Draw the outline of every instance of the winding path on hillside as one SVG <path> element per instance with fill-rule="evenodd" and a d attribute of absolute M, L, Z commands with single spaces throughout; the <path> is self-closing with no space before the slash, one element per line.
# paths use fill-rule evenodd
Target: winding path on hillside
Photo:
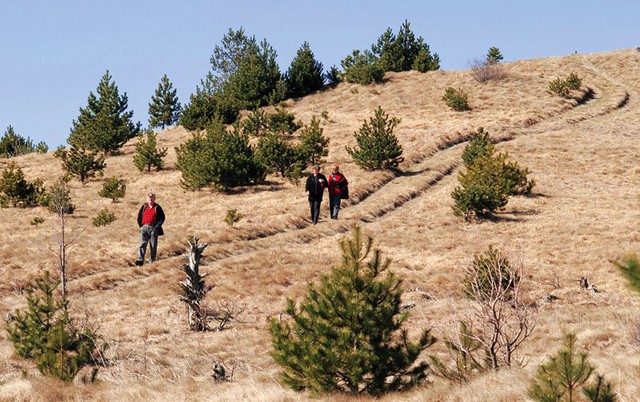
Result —
<path fill-rule="evenodd" d="M 327 224 L 313 226 L 308 223 L 298 226 L 283 227 L 275 231 L 251 239 L 209 244 L 204 257 L 207 265 L 232 257 L 236 257 L 271 248 L 294 244 L 306 244 L 325 237 L 348 232 L 354 222 L 372 223 L 424 194 L 450 175 L 455 173 L 461 164 L 461 155 L 466 145 L 466 140 L 425 154 L 423 159 L 409 167 L 405 171 L 379 183 L 369 189 L 365 189 L 365 195 L 348 202 L 349 213 L 347 218 Z M 531 125 L 507 127 L 498 133 L 492 133 L 494 138 L 503 141 L 518 137 L 558 130 L 567 126 L 596 119 L 612 113 L 621 113 L 623 109 L 628 110 L 638 102 L 637 92 L 627 85 L 611 77 L 592 64 L 583 64 L 584 68 L 590 71 L 597 77 L 594 87 L 594 96 L 589 100 L 573 108 Z M 132 270 L 127 266 L 125 269 L 112 270 L 71 278 L 74 285 L 88 291 L 96 290 L 96 282 L 98 290 L 113 288 L 123 284 L 157 275 L 163 269 L 145 270 Z M 182 265 L 183 257 L 176 252 L 175 256 L 158 263 L 161 267 Z M 394 191 L 384 191 L 392 187 Z"/>

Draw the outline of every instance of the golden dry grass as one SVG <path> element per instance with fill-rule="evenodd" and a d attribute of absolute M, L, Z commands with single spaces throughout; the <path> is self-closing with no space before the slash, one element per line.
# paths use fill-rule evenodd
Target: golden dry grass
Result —
<path fill-rule="evenodd" d="M 109 356 L 115 364 L 100 370 L 98 383 L 65 385 L 40 376 L 31 364 L 15 357 L 2 322 L 0 334 L 0 400 L 98 400 L 185 400 L 286 401 L 313 400 L 308 395 L 292 392 L 277 382 L 279 370 L 271 358 L 267 318 L 281 313 L 287 297 L 301 298 L 307 285 L 340 261 L 337 243 L 357 222 L 393 262 L 392 269 L 404 279 L 406 301 L 415 304 L 409 323 L 414 332 L 427 325 L 440 337 L 456 326 L 455 321 L 468 307 L 461 289 L 462 270 L 472 256 L 491 245 L 510 253 L 522 253 L 528 277 L 529 297 L 541 305 L 538 326 L 520 354 L 528 364 L 478 377 L 462 387 L 437 378 L 409 393 L 384 396 L 381 401 L 525 401 L 528 385 L 537 365 L 561 346 L 562 331 L 573 331 L 600 371 L 612 381 L 622 400 L 637 400 L 640 390 L 637 380 L 639 343 L 634 338 L 640 306 L 640 296 L 627 289 L 611 262 L 626 251 L 638 249 L 637 223 L 640 217 L 637 189 L 640 181 L 637 147 L 640 130 L 640 53 L 634 49 L 598 54 L 527 60 L 505 64 L 506 80 L 477 84 L 468 71 L 387 73 L 385 83 L 369 86 L 344 84 L 287 104 L 288 109 L 304 122 L 327 111 L 323 133 L 331 139 L 328 162 L 339 162 L 350 181 L 352 196 L 337 221 L 329 221 L 325 203 L 320 225 L 310 226 L 304 189 L 272 176 L 265 185 L 222 194 L 207 191 L 187 192 L 180 187 L 174 148 L 191 136 L 182 127 L 170 128 L 158 134 L 160 145 L 169 148 L 166 171 L 139 174 L 133 164 L 134 141 L 126 145 L 121 156 L 108 158 L 105 177 L 84 185 L 72 181 L 72 196 L 77 208 L 68 223 L 79 237 L 69 257 L 69 292 L 75 314 L 89 319 L 110 342 Z M 497 146 L 530 171 L 537 184 L 534 196 L 513 198 L 497 218 L 477 224 L 467 224 L 452 215 L 451 199 L 464 143 L 455 144 L 482 126 L 501 142 Z M 43 208 L 26 209 L 0 209 L 0 308 L 7 313 L 25 305 L 21 290 L 45 269 L 53 269 L 54 219 Z M 187 330 L 184 310 L 174 288 L 179 279 L 186 236 L 195 234 L 208 243 L 202 267 L 216 287 L 209 297 L 232 300 L 246 308 L 241 320 L 223 332 L 195 333 Z M 344 146 L 354 146 L 353 134 L 378 106 L 402 121 L 395 130 L 406 155 L 402 175 L 362 171 L 350 161 Z M 148 188 L 156 191 L 167 216 L 157 264 L 132 267 L 138 240 L 135 216 Z M 549 80 L 576 72 L 596 95 L 583 104 L 547 94 Z M 49 186 L 60 173 L 60 163 L 51 154 L 15 158 L 29 180 L 39 177 Z M 116 205 L 96 195 L 105 179 L 114 176 L 127 180 L 127 196 Z M 449 85 L 468 92 L 471 111 L 460 113 L 448 109 L 440 97 Z M 235 368 L 233 382 L 216 384 L 211 380 L 213 359 Z M 118 218 L 108 227 L 94 228 L 90 220 L 106 205 Z M 245 217 L 231 229 L 223 222 L 227 210 L 234 207 Z M 601 291 L 595 294 L 578 287 L 580 276 L 586 276 Z M 47 222 L 36 227 L 29 224 L 35 216 L 45 217 Z M 347 396 L 327 396 L 323 400 L 349 401 Z M 429 353 L 443 353 L 441 341 Z M 559 298 L 551 303 L 544 300 L 551 293 Z"/>

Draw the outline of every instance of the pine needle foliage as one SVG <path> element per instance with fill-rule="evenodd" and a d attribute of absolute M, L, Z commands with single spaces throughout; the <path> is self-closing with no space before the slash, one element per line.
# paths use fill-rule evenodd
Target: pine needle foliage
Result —
<path fill-rule="evenodd" d="M 73 144 L 68 151 L 64 150 L 59 153 L 62 160 L 63 170 L 69 174 L 75 176 L 84 184 L 88 178 L 93 177 L 97 174 L 102 174 L 106 166 L 104 155 L 94 150 L 89 149 L 83 145 L 77 145 Z"/>
<path fill-rule="evenodd" d="M 488 300 L 494 298 L 494 293 L 499 292 L 508 294 L 520 280 L 518 271 L 512 268 L 510 260 L 499 250 L 489 246 L 488 250 L 483 253 L 474 255 L 474 258 L 471 267 L 464 280 L 465 288 L 465 293 L 469 298 L 474 299 Z"/>
<path fill-rule="evenodd" d="M 26 138 L 16 133 L 13 127 L 10 124 L 7 129 L 0 139 L 0 158 L 9 158 L 34 152 L 47 153 L 48 147 L 42 142 L 35 146 L 30 138 Z M 44 152 L 39 151 L 44 148 Z"/>
<path fill-rule="evenodd" d="M 7 321 L 6 329 L 18 355 L 23 358 L 34 359 L 40 372 L 45 375 L 55 377 L 67 382 L 71 382 L 82 367 L 93 363 L 92 354 L 97 348 L 95 332 L 89 328 L 79 329 L 75 328 L 68 312 L 68 303 L 65 299 L 56 297 L 55 292 L 59 283 L 50 279 L 49 273 L 45 272 L 44 278 L 35 279 L 36 288 L 27 291 L 27 308 L 23 311 L 17 311 L 12 321 Z"/>
<path fill-rule="evenodd" d="M 323 129 L 320 125 L 320 121 L 313 115 L 311 122 L 303 127 L 300 134 L 301 147 L 301 151 L 307 164 L 313 165 L 322 163 L 322 158 L 328 155 L 329 138 L 323 136 Z"/>
<path fill-rule="evenodd" d="M 470 110 L 468 100 L 468 96 L 465 91 L 459 88 L 447 87 L 442 99 L 450 108 L 456 111 L 465 111 Z"/>
<path fill-rule="evenodd" d="M 384 71 L 393 71 L 398 72 L 403 71 L 416 70 L 422 72 L 438 70 L 440 67 L 438 54 L 431 54 L 430 48 L 424 41 L 422 37 L 416 38 L 410 27 L 409 21 L 405 20 L 399 29 L 397 35 L 389 28 L 380 36 L 375 44 L 371 46 L 372 53 L 379 58 L 379 63 Z"/>
<path fill-rule="evenodd" d="M 629 252 L 618 261 L 613 262 L 627 281 L 630 287 L 640 293 L 640 260 L 637 254 Z"/>
<path fill-rule="evenodd" d="M 282 321 L 272 318 L 269 325 L 274 347 L 273 358 L 283 368 L 282 379 L 287 385 L 296 390 L 308 390 L 316 394 L 336 392 L 377 395 L 393 391 L 407 390 L 427 378 L 428 362 L 418 360 L 421 353 L 435 342 L 428 329 L 422 332 L 420 339 L 416 342 L 409 341 L 407 330 L 402 328 L 409 314 L 401 311 L 402 281 L 392 272 L 388 271 L 390 260 L 383 260 L 379 249 L 373 249 L 373 238 L 364 238 L 359 227 L 354 226 L 351 237 L 341 240 L 342 263 L 323 276 L 319 285 L 309 284 L 307 295 L 299 306 L 291 299 L 287 300 L 286 313 L 291 319 Z"/>
<path fill-rule="evenodd" d="M 257 184 L 263 181 L 266 176 L 265 167 L 257 160 L 253 146 L 249 142 L 248 136 L 244 134 L 237 123 L 231 130 L 227 130 L 221 121 L 211 123 L 205 135 L 194 133 L 193 137 L 176 148 L 177 160 L 177 166 L 182 175 L 181 183 L 184 188 L 194 190 L 205 187 L 221 190 L 237 186 Z"/>
<path fill-rule="evenodd" d="M 362 52 L 359 50 L 353 50 L 352 54 L 347 56 L 341 61 L 341 65 L 344 71 L 343 77 L 346 82 L 367 85 L 375 82 L 377 83 L 382 81 L 384 76 L 385 71 L 378 58 L 370 50 L 365 50 Z"/>
<path fill-rule="evenodd" d="M 107 207 L 103 207 L 98 213 L 92 220 L 92 224 L 97 227 L 105 226 L 110 224 L 116 220 L 116 216 L 113 212 L 109 211 Z"/>
<path fill-rule="evenodd" d="M 149 104 L 149 128 L 160 127 L 162 129 L 172 125 L 178 121 L 179 114 L 181 106 L 178 100 L 177 91 L 173 86 L 166 74 L 164 74 Z"/>
<path fill-rule="evenodd" d="M 603 375 L 597 374 L 595 380 L 590 384 L 583 386 L 583 394 L 587 397 L 589 401 L 596 402 L 615 402 L 617 399 L 617 395 L 615 392 L 611 383 L 605 380 L 605 378 Z"/>
<path fill-rule="evenodd" d="M 110 154 L 117 152 L 128 140 L 136 137 L 140 130 L 141 124 L 132 122 L 133 111 L 127 111 L 128 105 L 128 98 L 126 94 L 120 95 L 119 90 L 108 70 L 107 70 L 100 81 L 96 90 L 97 95 L 90 91 L 86 108 L 80 108 L 80 114 L 77 121 L 73 121 L 71 131 L 67 141 L 72 146 L 87 148 L 88 150 Z"/>
<path fill-rule="evenodd" d="M 295 146 L 286 139 L 281 133 L 271 132 L 259 140 L 257 148 L 257 153 L 258 159 L 267 169 L 271 173 L 276 173 L 284 177 L 298 165 L 300 160 L 300 154 L 299 147 Z"/>
<path fill-rule="evenodd" d="M 297 53 L 284 77 L 288 97 L 300 97 L 322 88 L 324 85 L 323 64 L 316 60 L 308 42 L 305 41 L 302 46 L 298 49 Z"/>
<path fill-rule="evenodd" d="M 46 204 L 45 192 L 42 180 L 38 178 L 31 182 L 27 181 L 22 170 L 15 162 L 11 161 L 2 172 L 0 179 L 0 207 L 6 207 L 10 206 L 17 207 L 29 207 Z"/>
<path fill-rule="evenodd" d="M 564 347 L 554 355 L 549 358 L 547 362 L 538 367 L 534 380 L 532 382 L 529 394 L 534 400 L 542 402 L 551 401 L 562 401 L 573 402 L 579 394 L 579 388 L 589 379 L 595 368 L 589 363 L 588 353 L 584 352 L 579 352 L 576 345 L 577 339 L 576 334 L 569 333 L 564 336 Z"/>
<path fill-rule="evenodd" d="M 495 47 L 492 47 L 488 50 L 486 58 L 486 63 L 490 65 L 499 63 L 504 58 L 499 48 Z"/>
<path fill-rule="evenodd" d="M 466 169 L 458 174 L 460 186 L 455 188 L 451 194 L 454 201 L 453 209 L 455 216 L 462 216 L 466 219 L 472 219 L 476 217 L 484 217 L 505 206 L 511 196 L 530 194 L 536 182 L 528 178 L 529 172 L 527 168 L 520 167 L 517 162 L 508 160 L 508 153 L 496 153 L 487 132 L 481 127 L 473 136 L 463 152 L 462 158 Z"/>
<path fill-rule="evenodd" d="M 113 203 L 116 203 L 119 199 L 124 197 L 126 193 L 126 184 L 125 180 L 116 178 L 117 177 L 111 177 L 103 183 L 102 189 L 98 193 L 99 197 L 107 198 L 111 199 Z"/>
<path fill-rule="evenodd" d="M 433 369 L 436 375 L 460 383 L 465 383 L 469 381 L 472 376 L 489 370 L 492 366 L 491 359 L 488 353 L 482 344 L 472 332 L 467 323 L 462 321 L 459 326 L 458 333 L 454 336 L 443 339 L 450 356 L 452 357 L 453 363 L 448 365 L 436 356 L 432 355 L 430 357 Z M 477 354 L 482 354 L 483 358 L 477 358 Z"/>
<path fill-rule="evenodd" d="M 148 130 L 138 137 L 138 141 L 136 145 L 136 152 L 133 158 L 134 165 L 142 172 L 146 168 L 149 173 L 154 166 L 158 172 L 160 170 L 164 167 L 164 162 L 163 158 L 167 156 L 167 148 L 158 148 L 157 139 L 157 134 L 152 130 Z"/>
<path fill-rule="evenodd" d="M 483 127 L 480 127 L 477 132 L 472 134 L 468 144 L 463 151 L 462 157 L 465 167 L 473 166 L 474 161 L 480 157 L 489 156 L 494 155 L 495 150 L 490 138 L 489 133 L 485 131 Z"/>
<path fill-rule="evenodd" d="M 357 165 L 365 169 L 372 170 L 389 169 L 396 168 L 404 159 L 402 156 L 402 147 L 399 143 L 397 138 L 393 133 L 394 128 L 400 123 L 400 119 L 394 117 L 390 117 L 379 105 L 371 118 L 363 123 L 358 132 L 354 133 L 357 144 L 355 148 L 346 147 L 346 150 Z"/>

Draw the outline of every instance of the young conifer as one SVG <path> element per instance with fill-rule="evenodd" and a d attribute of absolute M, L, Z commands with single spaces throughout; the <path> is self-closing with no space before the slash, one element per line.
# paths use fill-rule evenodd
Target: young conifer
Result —
<path fill-rule="evenodd" d="M 113 203 L 115 203 L 126 194 L 126 184 L 125 180 L 112 177 L 103 183 L 102 189 L 97 194 L 102 197 L 111 199 Z"/>
<path fill-rule="evenodd" d="M 393 273 L 388 271 L 390 260 L 383 260 L 379 249 L 372 249 L 373 238 L 363 238 L 360 228 L 355 225 L 351 238 L 342 239 L 342 263 L 323 276 L 319 285 L 309 284 L 308 293 L 299 306 L 292 299 L 288 299 L 286 311 L 291 320 L 270 320 L 270 331 L 273 337 L 274 359 L 283 369 L 282 380 L 295 390 L 309 390 L 314 393 L 343 392 L 353 394 L 366 394 L 377 395 L 392 391 L 404 390 L 418 384 L 426 378 L 428 365 L 425 361 L 418 362 L 421 352 L 436 342 L 427 328 L 416 343 L 409 341 L 407 330 L 402 328 L 409 314 L 401 311 L 402 281 Z"/>
<path fill-rule="evenodd" d="M 170 126 L 177 122 L 181 106 L 178 100 L 177 90 L 173 88 L 173 84 L 169 80 L 166 74 L 164 74 L 149 104 L 149 127 L 160 127 L 163 129 L 168 126 Z"/>
<path fill-rule="evenodd" d="M 580 391 L 589 401 L 598 402 L 614 402 L 618 399 L 611 383 L 607 381 L 603 375 L 594 372 L 595 368 L 589 361 L 588 352 L 579 352 L 576 345 L 577 339 L 574 333 L 564 335 L 564 347 L 554 355 L 550 357 L 546 363 L 538 367 L 537 373 L 530 387 L 529 394 L 534 400 L 543 402 L 550 401 L 566 401 L 570 402 L 582 400 L 578 396 Z M 588 380 L 592 374 L 596 375 L 596 379 L 587 384 Z"/>
<path fill-rule="evenodd" d="M 322 157 L 327 156 L 328 152 L 329 139 L 323 136 L 323 128 L 320 126 L 320 122 L 314 115 L 309 125 L 306 125 L 302 128 L 300 136 L 301 146 L 301 151 L 305 157 L 305 161 L 313 165 L 321 163 Z"/>
<path fill-rule="evenodd" d="M 322 88 L 324 84 L 323 67 L 322 63 L 315 60 L 314 55 L 310 48 L 309 43 L 305 41 L 302 46 L 298 49 L 296 57 L 293 60 L 290 67 L 286 73 L 284 79 L 287 90 L 288 97 L 298 97 L 303 96 L 314 91 Z"/>
<path fill-rule="evenodd" d="M 102 173 L 105 167 L 106 167 L 104 155 L 99 155 L 98 151 L 93 151 L 81 145 L 72 145 L 69 151 L 64 151 L 60 153 L 62 160 L 63 168 L 66 172 L 79 178 L 83 184 L 89 177 L 93 177 L 98 173 Z"/>
<path fill-rule="evenodd" d="M 396 168 L 404 159 L 402 156 L 402 147 L 399 143 L 397 138 L 393 133 L 395 126 L 400 123 L 400 119 L 391 117 L 379 106 L 372 117 L 362 125 L 358 132 L 354 133 L 357 144 L 355 148 L 346 147 L 346 151 L 350 154 L 356 164 L 366 169 L 385 169 Z"/>
<path fill-rule="evenodd" d="M 67 142 L 72 146 L 87 148 L 88 150 L 106 153 L 113 153 L 120 149 L 128 140 L 137 136 L 140 130 L 141 123 L 134 124 L 132 120 L 133 111 L 126 111 L 128 106 L 128 98 L 126 94 L 120 95 L 118 88 L 107 70 L 97 87 L 97 96 L 90 92 L 86 108 L 80 108 L 80 114 L 78 120 L 74 120 Z"/>
<path fill-rule="evenodd" d="M 134 165 L 142 172 L 145 168 L 150 172 L 152 167 L 155 167 L 158 171 L 162 169 L 164 165 L 163 159 L 167 154 L 167 148 L 158 148 L 157 143 L 157 134 L 152 130 L 147 130 L 146 132 L 139 136 L 136 146 L 136 153 L 133 158 Z"/>
<path fill-rule="evenodd" d="M 12 320 L 6 322 L 6 329 L 19 357 L 34 359 L 39 370 L 42 374 L 59 378 L 67 382 L 71 382 L 82 367 L 93 362 L 92 354 L 96 349 L 96 335 L 92 329 L 86 328 L 79 330 L 73 324 L 67 309 L 68 303 L 65 298 L 59 298 L 54 294 L 59 283 L 51 279 L 47 270 L 44 278 L 36 279 L 36 291 L 27 290 L 27 308 L 23 311 L 17 311 Z"/>

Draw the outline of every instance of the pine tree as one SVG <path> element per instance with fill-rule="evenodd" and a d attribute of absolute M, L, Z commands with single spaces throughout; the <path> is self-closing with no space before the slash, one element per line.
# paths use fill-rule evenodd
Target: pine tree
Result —
<path fill-rule="evenodd" d="M 416 39 L 415 34 L 411 31 L 409 22 L 406 19 L 398 31 L 398 36 L 394 35 L 390 27 L 380 36 L 376 44 L 371 46 L 373 54 L 379 58 L 382 67 L 384 71 L 394 71 L 398 72 L 403 71 L 416 70 L 422 72 L 437 70 L 440 68 L 439 61 L 439 56 L 436 54 L 431 54 L 429 46 L 425 43 L 422 37 Z"/>
<path fill-rule="evenodd" d="M 99 155 L 97 151 L 88 150 L 81 145 L 80 146 L 72 145 L 69 151 L 65 151 L 61 152 L 61 156 L 64 170 L 69 173 L 78 177 L 83 184 L 88 178 L 96 175 L 96 173 L 102 173 L 105 167 L 106 167 L 104 155 Z"/>
<path fill-rule="evenodd" d="M 491 142 L 489 134 L 482 127 L 471 138 L 461 156 L 467 170 L 458 174 L 458 179 L 461 186 L 455 188 L 452 194 L 454 201 L 453 211 L 456 216 L 462 216 L 468 219 L 481 216 L 485 216 L 506 205 L 510 196 L 530 194 L 536 182 L 528 177 L 529 172 L 527 168 L 521 168 L 516 162 L 508 160 L 508 153 L 495 153 L 495 148 Z"/>
<path fill-rule="evenodd" d="M 362 125 L 358 132 L 354 133 L 357 144 L 356 148 L 347 147 L 346 150 L 353 159 L 356 164 L 366 169 L 385 169 L 396 168 L 404 159 L 402 156 L 402 148 L 393 132 L 396 125 L 400 123 L 400 119 L 394 117 L 390 118 L 386 112 L 379 106 L 372 117 Z"/>
<path fill-rule="evenodd" d="M 236 121 L 239 111 L 239 107 L 236 101 L 224 93 L 220 80 L 215 77 L 210 71 L 205 78 L 201 82 L 200 86 L 196 86 L 196 92 L 190 96 L 190 102 L 181 109 L 178 123 L 188 130 L 204 130 L 213 120 L 220 119 L 225 123 L 230 124 Z"/>
<path fill-rule="evenodd" d="M 227 81 L 223 85 L 225 95 L 229 96 L 235 100 L 241 109 L 253 109 L 266 105 L 275 104 L 284 98 L 286 90 L 279 67 L 276 60 L 278 54 L 265 39 L 241 58 L 235 72 L 229 76 Z"/>
<path fill-rule="evenodd" d="M 586 382 L 593 372 L 595 368 L 590 364 L 587 352 L 578 352 L 576 345 L 576 338 L 575 334 L 569 333 L 564 336 L 564 347 L 555 355 L 550 357 L 547 362 L 539 367 L 530 389 L 530 396 L 537 401 L 563 401 L 573 402 L 580 386 Z"/>
<path fill-rule="evenodd" d="M 173 88 L 173 84 L 169 80 L 166 74 L 164 74 L 149 104 L 149 128 L 160 127 L 162 129 L 172 125 L 178 121 L 178 118 L 181 107 L 177 95 L 177 90 Z"/>
<path fill-rule="evenodd" d="M 27 154 L 33 152 L 36 150 L 31 139 L 22 137 L 22 136 L 16 133 L 13 127 L 10 124 L 0 140 L 0 157 L 7 158 Z"/>
<path fill-rule="evenodd" d="M 379 395 L 386 392 L 404 390 L 418 384 L 426 378 L 428 367 L 427 362 L 416 363 L 421 353 L 435 342 L 428 329 L 423 331 L 418 342 L 409 342 L 407 330 L 402 328 L 408 317 L 408 313 L 401 313 L 402 282 L 394 273 L 387 271 L 391 261 L 382 259 L 379 249 L 372 249 L 373 242 L 372 238 L 363 239 L 360 228 L 355 225 L 351 239 L 342 239 L 342 263 L 323 276 L 319 285 L 309 284 L 308 293 L 299 306 L 290 298 L 287 302 L 286 313 L 292 319 L 280 321 L 272 318 L 269 325 L 274 347 L 273 358 L 283 369 L 282 380 L 295 390 L 309 390 L 316 393 L 344 392 L 354 394 L 366 394 Z"/>
<path fill-rule="evenodd" d="M 296 56 L 293 60 L 284 78 L 288 97 L 300 97 L 322 88 L 324 84 L 323 68 L 322 63 L 316 61 L 313 53 L 310 48 L 309 43 L 305 41 L 302 46 L 298 49 Z"/>
<path fill-rule="evenodd" d="M 14 207 L 29 207 L 41 204 L 46 200 L 43 199 L 44 191 L 43 181 L 38 178 L 32 182 L 27 181 L 22 170 L 15 162 L 11 161 L 2 172 L 0 179 L 0 206 L 5 207 L 10 205 Z"/>
<path fill-rule="evenodd" d="M 36 279 L 36 291 L 27 290 L 27 308 L 23 311 L 17 311 L 12 320 L 6 322 L 6 329 L 19 357 L 34 359 L 40 372 L 45 375 L 56 377 L 70 383 L 82 367 L 93 362 L 92 354 L 97 348 L 95 331 L 87 327 L 81 331 L 74 327 L 68 312 L 68 301 L 64 298 L 57 298 L 54 293 L 59 283 L 51 279 L 48 270 L 43 278 Z"/>
<path fill-rule="evenodd" d="M 123 179 L 119 179 L 115 177 L 112 177 L 103 183 L 102 189 L 98 193 L 99 197 L 107 198 L 111 199 L 113 203 L 116 203 L 118 199 L 122 198 L 126 193 L 126 183 Z"/>
<path fill-rule="evenodd" d="M 486 58 L 486 62 L 489 66 L 490 65 L 496 64 L 503 60 L 503 56 L 500 51 L 497 47 L 491 47 L 488 51 Z"/>
<path fill-rule="evenodd" d="M 80 109 L 80 114 L 77 121 L 73 121 L 70 135 L 66 141 L 72 146 L 82 147 L 92 151 L 107 153 L 116 153 L 128 140 L 137 136 L 140 130 L 141 123 L 134 124 L 132 121 L 133 111 L 127 111 L 128 99 L 126 93 L 120 96 L 118 88 L 107 70 L 97 87 L 97 96 L 90 92 L 87 106 Z"/>
<path fill-rule="evenodd" d="M 480 127 L 477 132 L 472 134 L 469 142 L 463 152 L 462 157 L 465 167 L 473 165 L 474 161 L 480 157 L 489 156 L 494 155 L 495 150 L 490 138 L 489 133 L 485 131 L 483 127 Z"/>
<path fill-rule="evenodd" d="M 162 169 L 164 165 L 163 159 L 167 154 L 167 148 L 157 148 L 157 134 L 151 130 L 147 130 L 146 132 L 139 136 L 136 146 L 136 153 L 133 158 L 134 165 L 142 172 L 146 168 L 150 172 L 152 167 L 155 167 L 158 171 Z"/>
<path fill-rule="evenodd" d="M 240 126 L 235 124 L 232 131 L 227 131 L 222 122 L 218 121 L 210 125 L 205 136 L 196 132 L 191 139 L 176 148 L 177 160 L 177 166 L 182 175 L 181 183 L 184 188 L 193 190 L 209 186 L 223 190 L 227 188 L 241 185 L 256 184 L 264 180 L 266 174 L 264 166 L 257 161 L 253 147 L 249 143 L 248 135 L 242 133 Z"/>
<path fill-rule="evenodd" d="M 367 49 L 362 52 L 355 50 L 341 61 L 341 65 L 344 71 L 343 77 L 346 82 L 367 85 L 376 82 L 381 82 L 384 76 L 385 71 L 377 56 Z"/>
<path fill-rule="evenodd" d="M 320 126 L 320 122 L 314 115 L 309 125 L 302 128 L 300 136 L 301 146 L 301 151 L 304 156 L 306 162 L 312 165 L 321 163 L 322 157 L 327 156 L 328 152 L 329 139 L 323 136 L 323 128 Z"/>
<path fill-rule="evenodd" d="M 279 173 L 282 177 L 286 177 L 287 173 L 294 169 L 300 158 L 298 150 L 286 140 L 282 134 L 271 132 L 259 139 L 257 150 L 259 161 L 271 172 Z"/>

